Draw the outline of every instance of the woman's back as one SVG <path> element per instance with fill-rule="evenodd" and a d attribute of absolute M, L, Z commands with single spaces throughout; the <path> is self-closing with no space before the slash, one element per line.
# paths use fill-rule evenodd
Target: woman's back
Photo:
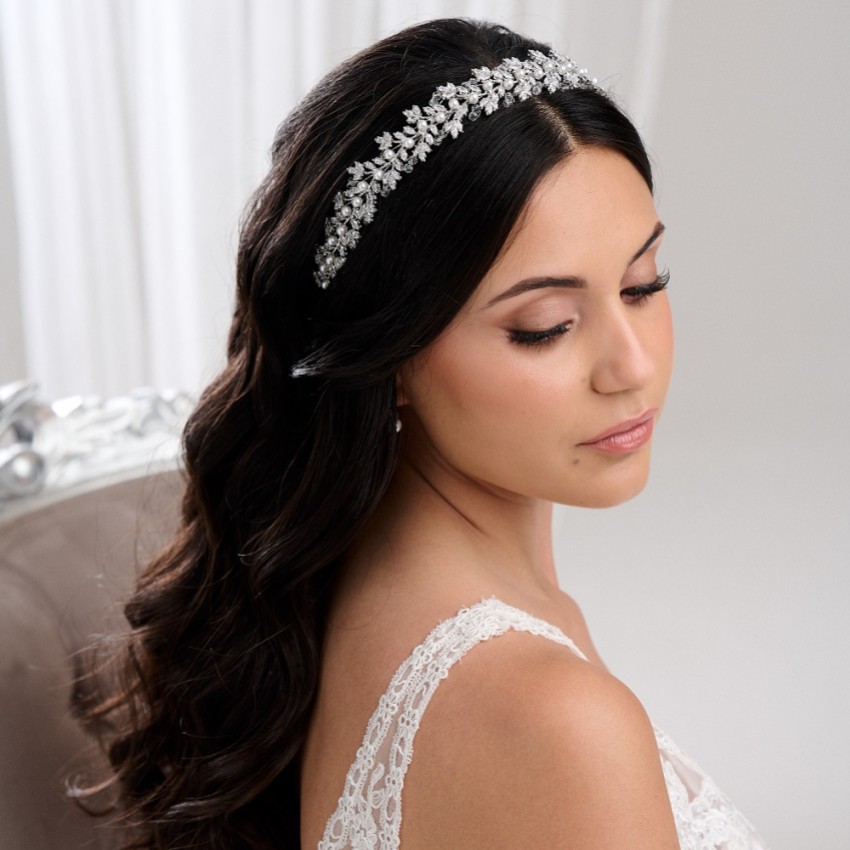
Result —
<path fill-rule="evenodd" d="M 382 849 L 429 850 L 439 848 L 530 847 L 679 847 L 706 850 L 755 850 L 764 847 L 751 827 L 713 783 L 664 734 L 650 726 L 637 701 L 619 682 L 586 659 L 581 651 L 559 628 L 492 597 L 463 610 L 437 625 L 397 669 L 360 736 L 352 735 L 362 711 L 356 672 L 346 687 L 353 697 L 353 712 L 321 706 L 341 684 L 333 681 L 322 695 L 304 761 L 302 847 L 326 850 Z M 311 753 L 328 754 L 338 744 L 348 749 L 345 759 L 315 759 Z M 448 675 L 454 664 L 463 660 L 462 668 Z M 672 802 L 679 841 L 669 811 Z"/>
<path fill-rule="evenodd" d="M 421 487 L 411 509 L 402 509 L 417 479 L 406 466 L 401 466 L 386 501 L 379 507 L 338 575 L 323 641 L 318 694 L 301 760 L 301 850 L 316 847 L 335 808 L 370 719 L 396 671 L 435 626 L 453 616 L 466 603 L 494 595 L 553 624 L 574 640 L 578 648 L 600 671 L 605 671 L 577 602 L 557 588 L 554 574 L 543 579 L 536 593 L 514 585 L 500 574 L 498 559 L 478 559 L 464 536 L 452 530 L 453 516 L 429 486 Z M 432 783 L 428 776 L 419 776 L 427 766 L 450 763 L 468 735 L 469 697 L 481 698 L 481 684 L 491 679 L 490 672 L 510 667 L 513 638 L 519 637 L 525 655 L 517 660 L 526 669 L 535 658 L 548 664 L 554 650 L 565 663 L 574 664 L 575 655 L 544 640 L 509 634 L 495 652 L 483 647 L 466 661 L 463 670 L 446 680 L 429 709 L 416 745 L 423 753 L 435 728 L 433 754 L 415 761 L 405 784 L 412 803 L 405 825 L 405 840 L 414 821 L 416 800 L 422 799 L 424 809 L 444 808 L 433 795 L 445 789 L 445 782 Z"/>
<path fill-rule="evenodd" d="M 395 673 L 438 623 L 447 622 L 460 606 L 449 600 L 447 593 L 417 594 L 415 611 L 396 594 L 388 594 L 384 603 L 376 605 L 371 600 L 382 598 L 380 593 L 364 591 L 350 604 L 340 605 L 331 619 L 323 654 L 322 675 L 317 702 L 302 758 L 302 848 L 316 848 L 332 813 L 336 808 L 345 780 L 363 740 L 367 725 Z M 407 810 L 404 825 L 405 846 L 425 848 L 445 841 L 445 832 L 433 830 L 433 816 L 428 827 L 416 836 L 416 810 L 447 811 L 439 796 L 447 789 L 444 780 L 434 784 L 431 778 L 447 769 L 469 741 L 472 696 L 481 702 L 482 686 L 494 673 L 519 662 L 526 671 L 531 666 L 551 663 L 554 655 L 561 663 L 571 664 L 577 657 L 568 650 L 526 635 L 516 634 L 504 637 L 495 651 L 482 648 L 465 661 L 463 670 L 452 675 L 437 691 L 416 740 L 417 752 L 426 754 L 414 761 L 405 782 Z M 564 593 L 554 600 L 537 604 L 536 609 L 577 635 L 578 650 L 602 667 L 577 605 Z"/>

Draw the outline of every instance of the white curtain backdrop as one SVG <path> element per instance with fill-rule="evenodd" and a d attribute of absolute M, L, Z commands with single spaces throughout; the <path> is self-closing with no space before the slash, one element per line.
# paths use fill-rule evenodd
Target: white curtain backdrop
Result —
<path fill-rule="evenodd" d="M 572 55 L 622 95 L 639 125 L 649 136 L 663 53 L 669 0 L 523 0 L 467 0 L 416 2 L 385 0 L 0 0 L 0 58 L 3 62 L 18 244 L 23 335 L 29 378 L 38 381 L 48 399 L 76 393 L 118 394 L 140 385 L 198 390 L 220 368 L 231 309 L 234 253 L 240 210 L 264 171 L 274 130 L 297 99 L 335 63 L 380 37 L 420 20 L 453 14 L 493 19 L 541 39 Z"/>

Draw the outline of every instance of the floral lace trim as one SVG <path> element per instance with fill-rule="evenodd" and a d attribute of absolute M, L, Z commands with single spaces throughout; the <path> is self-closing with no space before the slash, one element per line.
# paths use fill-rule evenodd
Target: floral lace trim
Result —
<path fill-rule="evenodd" d="M 346 778 L 344 790 L 319 842 L 318 850 L 398 850 L 401 821 L 401 797 L 404 778 L 412 758 L 414 737 L 433 693 L 453 665 L 476 644 L 513 629 L 541 636 L 566 646 L 584 660 L 588 659 L 560 629 L 492 597 L 459 612 L 453 617 L 440 623 L 397 669 L 368 724 L 365 736 Z M 715 784 L 662 731 L 653 727 L 682 850 L 767 850 L 753 828 Z"/>
<path fill-rule="evenodd" d="M 715 783 L 663 731 L 654 727 L 664 775 L 680 842 L 681 850 L 767 850 L 766 846 L 753 827 Z M 699 787 L 689 791 L 688 779 Z"/>
<path fill-rule="evenodd" d="M 394 850 L 398 848 L 401 819 L 401 794 L 403 781 L 413 753 L 413 739 L 430 698 L 453 664 L 478 643 L 512 629 L 547 637 L 569 647 L 582 658 L 587 659 L 570 639 L 554 626 L 492 598 L 462 610 L 455 616 L 439 624 L 398 668 L 369 722 L 363 742 L 348 773 L 343 793 L 318 846 L 320 850 Z M 385 764 L 377 755 L 396 721 Z"/>

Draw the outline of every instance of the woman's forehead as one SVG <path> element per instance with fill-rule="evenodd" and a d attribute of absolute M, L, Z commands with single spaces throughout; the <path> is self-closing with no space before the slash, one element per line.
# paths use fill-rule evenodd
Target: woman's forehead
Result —
<path fill-rule="evenodd" d="M 546 173 L 533 192 L 498 258 L 482 281 L 471 300 L 475 304 L 488 303 L 510 280 L 537 275 L 582 275 L 604 264 L 628 264 L 657 227 L 658 219 L 651 193 L 642 176 L 624 156 L 607 148 L 590 147 L 581 149 Z"/>

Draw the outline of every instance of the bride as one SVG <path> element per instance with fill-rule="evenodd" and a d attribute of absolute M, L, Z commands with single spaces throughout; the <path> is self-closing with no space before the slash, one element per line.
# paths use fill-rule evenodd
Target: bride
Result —
<path fill-rule="evenodd" d="M 599 659 L 578 604 L 557 583 L 551 544 L 552 503 L 604 508 L 634 497 L 647 481 L 651 443 L 670 377 L 673 344 L 666 275 L 656 259 L 665 232 L 653 204 L 651 166 L 633 125 L 585 72 L 554 51 L 501 27 L 462 19 L 417 25 L 377 44 L 335 69 L 305 98 L 278 131 L 270 171 L 248 208 L 240 242 L 236 302 L 225 370 L 207 387 L 185 430 L 186 487 L 181 532 L 145 571 L 125 610 L 131 629 L 118 662 L 122 673 L 87 712 L 101 726 L 127 831 L 139 847 L 467 850 L 498 848 L 759 850 L 764 845 L 726 796 L 651 722 L 636 697 Z"/>

